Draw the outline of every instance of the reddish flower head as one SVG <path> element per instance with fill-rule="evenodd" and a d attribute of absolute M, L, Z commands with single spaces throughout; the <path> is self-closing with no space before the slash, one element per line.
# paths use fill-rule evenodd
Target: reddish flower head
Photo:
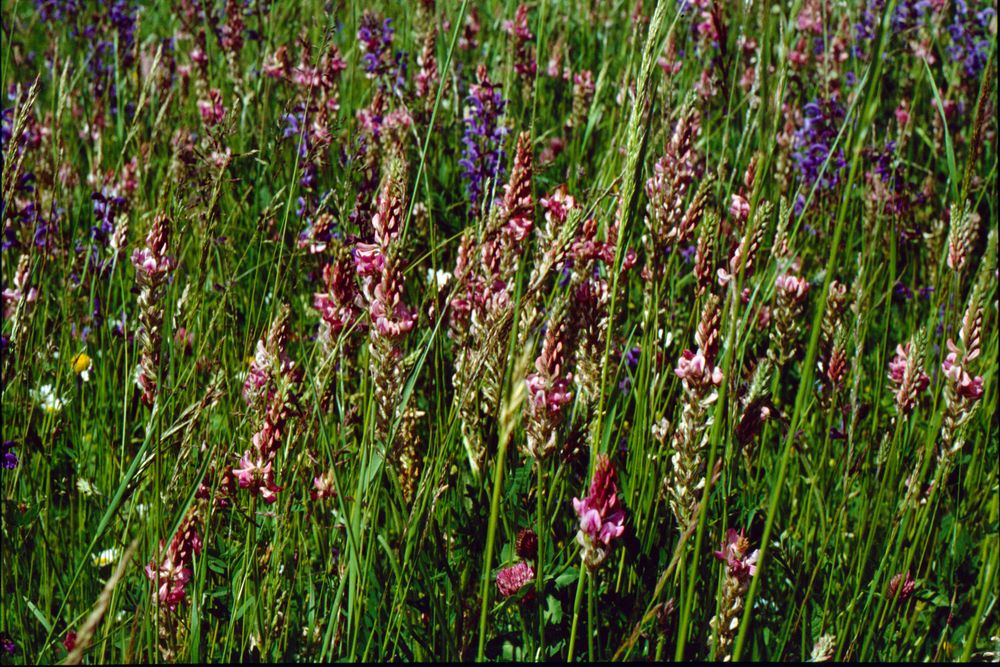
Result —
<path fill-rule="evenodd" d="M 498 589 L 503 597 L 510 597 L 535 578 L 535 572 L 531 565 L 523 561 L 498 571 L 496 581 Z"/>

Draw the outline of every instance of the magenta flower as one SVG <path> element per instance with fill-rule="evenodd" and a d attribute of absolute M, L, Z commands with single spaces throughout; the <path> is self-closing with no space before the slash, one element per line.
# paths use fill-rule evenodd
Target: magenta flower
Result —
<path fill-rule="evenodd" d="M 510 597 L 535 578 L 535 572 L 532 566 L 526 562 L 522 561 L 508 567 L 504 568 L 498 572 L 496 581 L 499 592 L 505 597 Z"/>
<path fill-rule="evenodd" d="M 678 361 L 678 365 L 674 372 L 680 378 L 687 383 L 695 385 L 720 385 L 723 379 L 722 369 L 708 362 L 700 347 L 696 353 L 685 349 Z"/>
<path fill-rule="evenodd" d="M 889 371 L 889 379 L 897 386 L 896 397 L 897 406 L 902 414 L 910 414 L 916 405 L 919 394 L 923 392 L 930 383 L 930 379 L 920 366 L 920 362 L 913 347 L 912 341 L 904 345 L 897 345 L 895 358 L 888 363 Z"/>
<path fill-rule="evenodd" d="M 581 546 L 583 559 L 589 567 L 594 568 L 602 562 L 612 541 L 624 533 L 625 512 L 620 506 L 617 494 L 617 481 L 615 469 L 606 456 L 601 455 L 598 459 L 588 495 L 583 499 L 573 498 L 573 507 L 580 520 L 580 529 L 577 536 L 577 541 Z"/>
<path fill-rule="evenodd" d="M 722 543 L 720 551 L 715 551 L 714 556 L 718 559 L 727 563 L 730 574 L 745 583 L 756 574 L 759 551 L 755 549 L 749 553 L 750 544 L 742 529 L 738 532 L 730 527 L 727 531 L 726 538 Z"/>
<path fill-rule="evenodd" d="M 192 575 L 192 557 L 201 553 L 202 541 L 197 529 L 198 518 L 190 514 L 176 533 L 158 565 L 155 558 L 144 569 L 147 578 L 156 585 L 158 580 L 157 596 L 158 602 L 166 606 L 170 611 L 174 611 L 179 603 L 183 601 L 187 584 Z M 161 553 L 164 549 L 164 543 L 161 539 L 159 549 Z"/>
<path fill-rule="evenodd" d="M 750 203 L 746 198 L 739 194 L 731 194 L 731 204 L 729 210 L 730 215 L 742 224 L 748 220 L 750 211 Z"/>
<path fill-rule="evenodd" d="M 208 93 L 208 100 L 198 100 L 197 105 L 203 121 L 207 127 L 212 127 L 222 122 L 225 117 L 225 109 L 223 103 L 221 92 L 216 89 L 211 89 Z"/>
<path fill-rule="evenodd" d="M 336 492 L 333 475 L 333 470 L 331 469 L 315 477 L 313 481 L 314 488 L 310 491 L 310 495 L 313 500 L 323 499 L 336 496 Z"/>
<path fill-rule="evenodd" d="M 283 489 L 275 484 L 271 460 L 264 461 L 259 456 L 255 458 L 249 450 L 240 458 L 240 467 L 234 469 L 233 473 L 241 488 L 247 488 L 260 493 L 265 502 L 272 503 L 277 500 L 277 492 Z"/>
<path fill-rule="evenodd" d="M 802 300 L 809 291 L 809 285 L 808 281 L 801 277 L 789 274 L 782 274 L 777 277 L 775 283 L 776 289 L 780 295 L 793 302 Z"/>
<path fill-rule="evenodd" d="M 947 378 L 955 384 L 956 391 L 960 396 L 972 400 L 979 400 L 983 394 L 983 378 L 979 376 L 972 377 L 961 365 L 960 351 L 951 339 L 947 339 L 947 345 L 949 352 L 942 364 L 942 370 Z"/>
<path fill-rule="evenodd" d="M 267 351 L 262 340 L 258 340 L 255 356 L 251 363 L 243 386 L 242 395 L 248 406 L 253 404 L 265 395 L 269 379 L 269 372 L 271 365 L 271 356 Z"/>
<path fill-rule="evenodd" d="M 364 276 L 379 274 L 384 268 L 384 257 L 378 245 L 373 243 L 364 243 L 360 242 L 355 245 L 353 254 L 357 271 L 359 275 Z"/>
<path fill-rule="evenodd" d="M 157 577 L 157 569 L 159 578 L 158 598 L 160 603 L 166 605 L 170 611 L 174 611 L 179 603 L 184 600 L 186 584 L 190 580 L 192 572 L 181 563 L 177 562 L 172 554 L 168 552 L 158 569 L 153 567 L 153 563 L 147 564 L 145 568 L 146 577 L 155 582 Z"/>
<path fill-rule="evenodd" d="M 890 600 L 896 600 L 898 595 L 898 600 L 903 603 L 911 596 L 915 589 L 916 583 L 909 571 L 905 573 L 898 573 L 892 577 L 889 583 L 887 593 Z"/>
<path fill-rule="evenodd" d="M 555 192 L 548 197 L 539 198 L 539 202 L 546 211 L 545 217 L 550 227 L 554 223 L 560 225 L 565 222 L 570 211 L 577 208 L 577 203 L 573 196 L 566 193 L 566 186 L 560 186 Z"/>
<path fill-rule="evenodd" d="M 529 394 L 529 399 L 533 408 L 537 411 L 546 410 L 551 413 L 555 414 L 560 412 L 563 406 L 572 401 L 572 393 L 569 389 L 572 374 L 562 378 L 558 378 L 550 382 L 545 379 L 540 373 L 532 373 L 526 379 L 526 383 Z"/>
<path fill-rule="evenodd" d="M 893 360 L 888 363 L 889 373 L 888 378 L 896 383 L 901 383 L 907 366 L 907 357 L 910 345 L 908 344 L 904 347 L 902 344 L 898 344 L 896 354 Z"/>

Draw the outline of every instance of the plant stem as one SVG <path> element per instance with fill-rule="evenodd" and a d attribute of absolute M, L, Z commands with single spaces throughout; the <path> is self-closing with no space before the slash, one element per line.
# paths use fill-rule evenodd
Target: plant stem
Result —
<path fill-rule="evenodd" d="M 579 617 L 579 613 L 582 599 L 584 579 L 586 576 L 586 569 L 581 560 L 581 566 L 577 589 L 575 597 L 573 616 L 567 662 L 572 662 L 573 658 L 576 639 L 577 626 Z"/>

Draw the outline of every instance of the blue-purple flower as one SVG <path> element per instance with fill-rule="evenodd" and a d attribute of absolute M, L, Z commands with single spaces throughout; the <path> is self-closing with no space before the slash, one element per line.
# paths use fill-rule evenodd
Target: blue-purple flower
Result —
<path fill-rule="evenodd" d="M 464 119 L 465 127 L 462 156 L 459 162 L 469 199 L 474 211 L 480 203 L 485 190 L 491 182 L 495 183 L 503 174 L 503 164 L 505 157 L 503 142 L 508 132 L 501 120 L 507 106 L 499 87 L 488 80 L 485 66 L 481 65 L 477 72 L 478 83 L 470 86 L 470 93 L 466 99 L 467 105 Z"/>
<path fill-rule="evenodd" d="M 2 443 L 2 461 L 0 461 L 0 466 L 4 469 L 13 469 L 17 467 L 19 460 L 16 454 L 12 451 L 15 445 L 14 441 L 7 440 Z"/>

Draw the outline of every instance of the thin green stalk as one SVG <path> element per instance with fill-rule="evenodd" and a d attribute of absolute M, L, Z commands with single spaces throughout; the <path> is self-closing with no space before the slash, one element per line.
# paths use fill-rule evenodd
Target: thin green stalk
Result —
<path fill-rule="evenodd" d="M 571 632 L 568 650 L 567 662 L 573 662 L 580 608 L 582 601 L 584 586 L 584 580 L 587 574 L 587 569 L 581 560 L 577 588 L 574 601 L 573 616 L 571 627 Z"/>

